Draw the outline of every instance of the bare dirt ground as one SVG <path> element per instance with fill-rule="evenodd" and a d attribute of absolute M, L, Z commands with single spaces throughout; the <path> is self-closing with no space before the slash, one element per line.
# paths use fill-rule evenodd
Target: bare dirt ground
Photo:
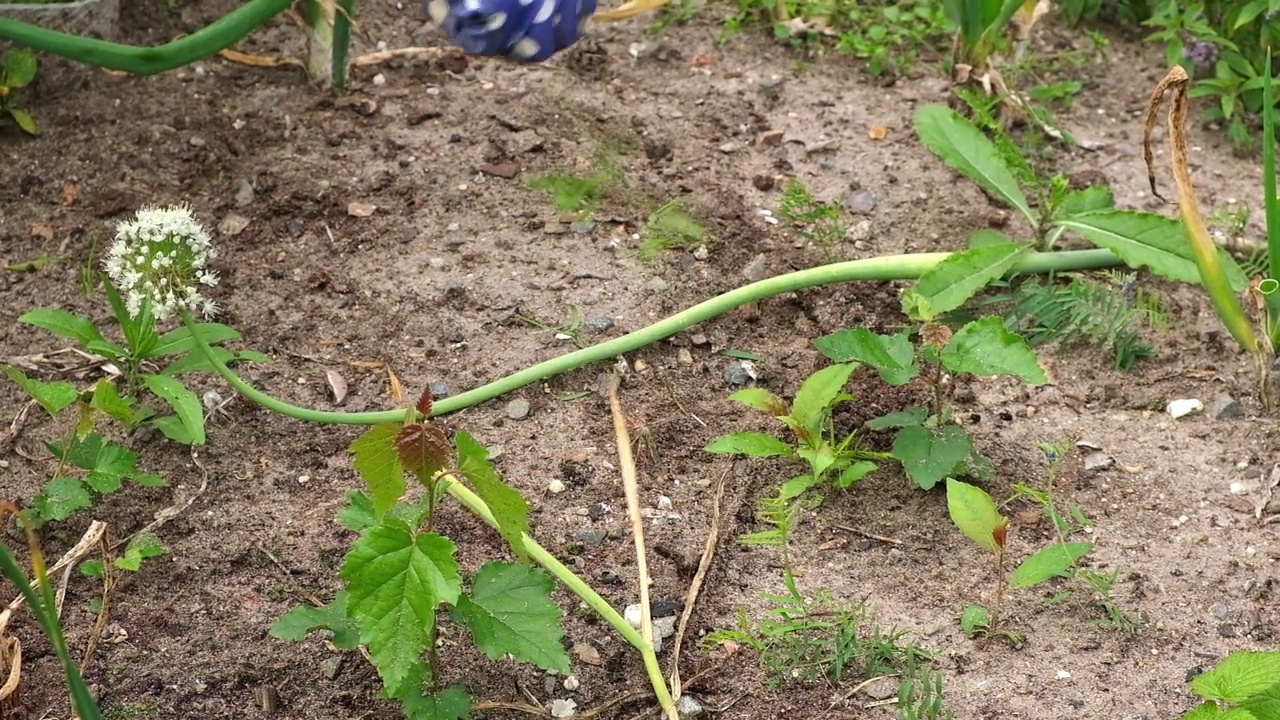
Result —
<path fill-rule="evenodd" d="M 516 316 L 560 324 L 579 308 L 587 343 L 615 336 L 744 283 L 744 268 L 761 253 L 769 275 L 821 263 L 824 255 L 764 220 L 779 193 L 756 188 L 758 174 L 798 176 L 821 197 L 840 200 L 854 184 L 875 193 L 869 239 L 834 248 L 840 258 L 961 248 L 970 231 L 1005 221 L 1006 213 L 948 171 L 914 139 L 909 117 L 919 103 L 946 101 L 947 78 L 923 63 L 920 76 L 884 88 L 835 55 L 806 63 L 757 34 L 719 45 L 715 9 L 654 38 L 637 22 L 608 27 L 592 46 L 538 69 L 452 57 L 359 70 L 351 98 L 336 100 L 310 87 L 298 69 L 255 69 L 213 59 L 165 76 L 121 79 L 83 68 L 28 99 L 44 130 L 37 140 L 0 134 L 0 260 L 7 264 L 54 252 L 66 260 L 32 273 L 0 272 L 0 356 L 57 350 L 61 342 L 14 319 L 37 305 L 68 308 L 108 322 L 106 302 L 79 292 L 79 267 L 98 260 L 118 221 L 144 203 L 189 202 L 210 228 L 237 214 L 249 224 L 219 238 L 222 317 L 275 362 L 245 367 L 251 381 L 294 403 L 331 408 L 325 371 L 339 371 L 351 386 L 345 409 L 379 409 L 392 403 L 385 373 L 357 363 L 386 362 L 414 393 L 434 382 L 456 394 L 572 348 Z M 1095 568 L 1121 570 L 1114 597 L 1141 625 L 1131 634 L 1094 626 L 1100 607 L 1084 601 L 1046 607 L 1052 587 L 1011 594 L 1008 625 L 1027 638 L 1021 649 L 966 640 L 953 620 L 969 602 L 990 601 L 990 560 L 952 528 L 941 492 L 924 493 L 887 468 L 808 515 L 794 538 L 801 587 L 864 602 L 877 622 L 938 653 L 957 719 L 1067 718 L 1167 720 L 1193 706 L 1184 678 L 1233 649 L 1276 647 L 1277 525 L 1261 526 L 1253 515 L 1261 494 L 1231 495 L 1231 482 L 1258 485 L 1276 462 L 1275 424 L 1252 407 L 1248 365 L 1192 290 L 1143 279 L 1166 298 L 1174 329 L 1154 337 L 1160 355 L 1122 374 L 1095 348 L 1042 354 L 1056 384 L 1036 391 L 997 381 L 978 383 L 962 408 L 998 475 L 988 489 L 999 498 L 1015 482 L 1042 483 L 1047 465 L 1036 445 L 1074 434 L 1097 443 L 1117 461 L 1099 472 L 1070 471 L 1058 491 L 1094 519 Z M 233 400 L 197 457 L 155 435 L 136 444 L 144 466 L 168 477 L 169 489 L 123 491 L 91 512 L 122 538 L 208 485 L 160 534 L 169 552 L 125 579 L 112 599 L 111 626 L 86 672 L 111 718 L 394 718 L 398 707 L 379 698 L 376 671 L 355 653 L 333 671 L 334 650 L 317 637 L 292 645 L 267 637 L 272 622 L 295 604 L 332 597 L 336 568 L 353 536 L 333 520 L 356 479 L 346 453 L 353 429 L 311 427 Z M 667 495 L 673 506 L 648 527 L 657 598 L 682 598 L 690 576 L 685 554 L 700 552 L 709 524 L 711 489 L 728 472 L 720 549 L 693 618 L 683 675 L 724 663 L 692 689 L 726 718 L 892 718 L 846 686 L 768 689 L 750 652 L 714 659 L 693 642 L 782 587 L 774 553 L 737 546 L 735 536 L 757 529 L 751 506 L 792 471 L 777 462 L 731 462 L 700 449 L 719 433 L 769 427 L 726 399 L 725 347 L 760 354 L 761 384 L 786 396 L 821 362 L 811 339 L 848 326 L 896 327 L 900 283 L 835 286 L 786 295 L 723 317 L 627 357 L 649 369 L 628 375 L 622 402 L 654 449 L 641 465 L 647 505 Z M 503 476 L 536 502 L 536 537 L 590 578 L 620 577 L 597 585 L 618 608 L 634 601 L 635 574 L 607 405 L 594 395 L 572 402 L 559 397 L 593 386 L 599 367 L 575 371 L 445 419 L 500 451 Z M 1140 160 L 1140 110 L 1163 69 L 1161 48 L 1119 37 L 1081 73 L 1087 87 L 1063 121 L 1091 147 L 1062 152 L 1063 168 L 1103 174 L 1123 207 L 1154 209 Z M 587 232 L 547 232 L 558 214 L 527 178 L 582 170 L 603 147 L 618 147 L 631 193 L 610 199 Z M 637 656 L 582 613 L 570 612 L 568 638 L 598 647 L 603 665 L 574 661 L 580 709 L 646 685 Z M 551 699 L 538 672 L 485 660 L 446 631 L 446 679 L 487 700 Z M 678 249 L 644 264 L 634 235 L 647 210 L 633 198 L 684 199 L 708 228 L 705 260 Z M 1194 158 L 1205 205 L 1257 200 L 1258 162 L 1235 157 L 1219 135 L 1196 129 Z M 5 452 L 0 496 L 28 502 L 52 471 L 38 442 L 61 431 L 33 412 Z M 30 623 L 15 628 L 27 648 L 23 702 L 29 718 L 69 716 L 54 659 Z M 222 14 L 228 2 L 174 12 L 125 2 L 129 40 L 156 43 Z M 358 49 L 410 46 L 421 22 L 414 6 L 367 5 Z M 443 520 L 469 568 L 503 551 L 493 534 L 457 512 Z M 1227 391 L 1246 404 L 1245 417 L 1169 419 L 1163 405 L 1175 396 L 1208 399 Z M 851 424 L 903 406 L 910 396 L 859 372 Z M 74 649 L 83 649 L 94 620 L 86 605 L 99 588 L 80 577 L 72 581 L 63 617 Z M 300 40 L 284 21 L 256 35 L 242 50 L 300 52 Z M 1026 513 L 1014 525 L 1015 555 L 1049 538 L 1045 523 Z M 49 555 L 59 555 L 89 523 L 84 515 L 46 532 Z M 0 383 L 0 418 L 14 418 L 26 398 Z M 269 685 L 280 695 L 274 715 L 262 710 L 254 692 Z M 838 526 L 899 539 L 903 544 L 866 543 Z M 786 131 L 780 147 L 753 144 L 769 128 Z M 618 530 L 583 550 L 583 530 Z M 508 417 L 512 397 L 529 401 L 527 418 Z M 514 166 L 514 180 L 482 171 L 485 164 Z M 349 216 L 352 201 L 377 205 L 371 217 Z M 232 395 L 219 381 L 202 377 L 196 388 Z M 607 716 L 630 718 L 645 708 L 634 703 Z M 615 510 L 595 519 L 586 509 L 600 502 Z M 567 492 L 547 494 L 552 479 L 565 481 Z"/>

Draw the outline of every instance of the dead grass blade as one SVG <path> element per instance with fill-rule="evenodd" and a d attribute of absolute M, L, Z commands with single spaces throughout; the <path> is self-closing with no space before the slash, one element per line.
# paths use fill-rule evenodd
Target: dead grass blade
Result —
<path fill-rule="evenodd" d="M 682 643 L 695 604 L 713 559 L 718 543 L 722 501 L 727 480 L 735 465 L 731 462 L 718 481 L 713 503 L 708 534 L 699 566 L 691 582 L 684 604 L 684 608 L 674 638 L 671 663 L 670 683 L 673 697 L 679 699 L 682 693 L 682 686 L 679 665 Z"/>

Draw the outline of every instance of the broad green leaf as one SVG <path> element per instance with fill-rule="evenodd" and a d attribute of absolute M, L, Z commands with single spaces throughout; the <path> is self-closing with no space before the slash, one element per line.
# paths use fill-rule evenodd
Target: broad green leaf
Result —
<path fill-rule="evenodd" d="M 16 367 L 5 365 L 3 370 L 17 385 L 29 395 L 52 417 L 62 410 L 74 403 L 80 395 L 73 385 L 64 381 L 58 381 L 47 383 L 29 378 Z"/>
<path fill-rule="evenodd" d="M 801 445 L 796 451 L 797 456 L 808 462 L 812 469 L 813 474 L 820 477 L 829 468 L 834 464 L 835 460 L 834 450 L 829 443 L 824 441 L 815 446 Z"/>
<path fill-rule="evenodd" d="M 45 520 L 64 520 L 77 511 L 92 507 L 92 496 L 81 480 L 73 477 L 59 476 L 47 484 L 44 493 L 32 500 L 37 511 Z"/>
<path fill-rule="evenodd" d="M 23 48 L 9 49 L 4 55 L 2 61 L 4 69 L 4 86 L 11 89 L 21 88 L 30 84 L 36 76 L 38 65 L 36 53 Z"/>
<path fill-rule="evenodd" d="M 351 530 L 360 531 L 378 524 L 379 519 L 372 500 L 368 494 L 353 490 L 346 493 L 348 504 L 337 511 L 337 519 L 342 526 Z"/>
<path fill-rule="evenodd" d="M 124 358 L 128 355 L 128 351 L 117 343 L 103 339 L 101 340 L 92 340 L 84 344 L 84 349 L 88 352 L 104 356 L 109 359 L 116 360 Z"/>
<path fill-rule="evenodd" d="M 1182 716 L 1181 720 L 1221 720 L 1224 712 L 1216 703 L 1206 701 L 1195 708 L 1186 714 Z"/>
<path fill-rule="evenodd" d="M 134 399 L 121 397 L 115 384 L 105 377 L 96 382 L 90 402 L 91 406 L 116 420 L 130 429 L 136 426 L 142 421 L 137 412 L 133 409 Z"/>
<path fill-rule="evenodd" d="M 781 484 L 779 491 L 779 499 L 788 501 L 799 496 L 818 483 L 818 478 L 811 474 L 808 474 L 800 476 L 794 477 Z"/>
<path fill-rule="evenodd" d="M 170 377 L 148 373 L 141 376 L 149 390 L 172 407 L 178 419 L 187 431 L 188 444 L 203 446 L 205 439 L 203 408 L 197 396 L 181 382 Z M 169 433 L 162 424 L 157 421 L 156 425 L 172 439 L 180 440 Z"/>
<path fill-rule="evenodd" d="M 164 367 L 161 374 L 172 376 L 196 372 L 214 372 L 213 366 L 203 353 L 189 353 L 179 357 Z M 250 350 L 235 352 L 221 346 L 215 345 L 210 348 L 214 356 L 222 363 L 228 365 L 242 361 L 268 363 L 272 362 L 272 358 L 262 353 Z"/>
<path fill-rule="evenodd" d="M 1207 700 L 1237 703 L 1263 692 L 1280 681 L 1280 651 L 1249 651 L 1239 650 L 1231 653 L 1212 669 L 1194 678 L 1190 686 L 1193 693 Z"/>
<path fill-rule="evenodd" d="M 976 231 L 971 234 L 966 241 L 966 248 L 976 248 L 1007 244 L 1011 241 L 1010 237 L 1005 233 L 992 229 L 984 228 Z"/>
<path fill-rule="evenodd" d="M 404 714 L 408 720 L 463 720 L 470 717 L 471 698 L 463 688 L 455 685 L 433 695 L 425 695 L 417 688 L 413 688 L 405 694 L 399 697 L 402 703 Z"/>
<path fill-rule="evenodd" d="M 967 606 L 962 612 L 960 623 L 962 631 L 966 636 L 971 637 L 990 628 L 991 617 L 989 609 L 977 604 Z"/>
<path fill-rule="evenodd" d="M 915 128 L 922 142 L 948 166 L 963 174 L 991 194 L 1002 199 L 1023 214 L 1033 227 L 1037 222 L 1037 217 L 1030 206 L 1012 171 L 1002 158 L 994 143 L 969 121 L 951 109 L 941 105 L 926 105 L 917 109 L 914 118 Z"/>
<path fill-rule="evenodd" d="M 540 570 L 525 565 L 490 562 L 482 566 L 473 579 L 471 592 L 460 596 L 452 611 L 453 617 L 468 628 L 478 649 L 491 659 L 498 660 L 509 654 L 519 661 L 530 663 L 542 669 L 564 674 L 570 673 L 570 660 L 561 642 L 563 631 L 561 625 L 562 613 L 550 596 L 555 587 L 552 579 Z"/>
<path fill-rule="evenodd" d="M 1280 720 L 1280 679 L 1277 683 L 1264 690 L 1241 703 L 1240 707 L 1250 712 L 1258 718 L 1263 719 Z"/>
<path fill-rule="evenodd" d="M 1042 385 L 1048 383 L 1048 377 L 1035 354 L 1020 336 L 1007 329 L 1002 318 L 995 316 L 990 316 L 969 323 L 956 332 L 940 354 L 941 363 L 952 373 L 966 372 L 981 376 L 1009 375 L 1018 378 L 1027 384 Z"/>
<path fill-rule="evenodd" d="M 375 515 L 379 520 L 404 495 L 407 486 L 402 465 L 395 445 L 395 441 L 401 429 L 400 423 L 380 423 L 371 427 L 350 445 L 349 450 L 353 457 L 353 466 L 369 490 Z"/>
<path fill-rule="evenodd" d="M 786 415 L 790 413 L 790 408 L 785 400 L 761 388 L 755 387 L 750 387 L 737 392 L 730 396 L 729 400 L 737 402 L 775 417 Z"/>
<path fill-rule="evenodd" d="M 186 424 L 176 416 L 171 415 L 154 418 L 148 422 L 161 432 L 167 438 L 177 443 L 185 445 L 195 445 L 197 438 Z"/>
<path fill-rule="evenodd" d="M 1009 578 L 1010 586 L 1014 588 L 1030 587 L 1055 577 L 1070 577 L 1070 569 L 1078 559 L 1090 551 L 1094 545 L 1086 542 L 1075 542 L 1054 545 L 1044 548 L 1026 559 L 1012 572 Z"/>
<path fill-rule="evenodd" d="M 188 352 L 195 349 L 195 342 L 190 330 L 185 324 L 159 336 L 155 345 L 146 357 L 152 358 L 178 354 Z M 240 338 L 240 333 L 233 328 L 219 323 L 198 323 L 194 327 L 207 344 L 212 345 Z"/>
<path fill-rule="evenodd" d="M 488 450 L 465 431 L 457 431 L 453 437 L 461 474 L 470 480 L 477 495 L 487 504 L 497 523 L 499 532 L 515 555 L 522 560 L 527 558 L 523 536 L 531 530 L 529 520 L 530 506 L 521 494 L 502 480 L 489 459 Z"/>
<path fill-rule="evenodd" d="M 10 107 L 6 109 L 21 130 L 33 136 L 38 134 L 38 126 L 34 118 L 28 111 L 18 108 Z"/>
<path fill-rule="evenodd" d="M 972 449 L 972 440 L 962 426 L 948 425 L 934 430 L 921 426 L 908 426 L 901 429 L 895 437 L 892 452 L 913 482 L 922 489 L 929 490 L 955 471 L 956 467 L 968 457 Z"/>
<path fill-rule="evenodd" d="M 864 426 L 873 431 L 920 425 L 927 419 L 929 414 L 927 409 L 923 407 L 912 407 L 903 410 L 887 414 L 867 421 Z"/>
<path fill-rule="evenodd" d="M 762 457 L 789 456 L 794 454 L 793 448 L 784 441 L 773 436 L 756 432 L 744 431 L 718 437 L 705 447 L 705 451 L 713 453 L 746 455 L 753 457 Z"/>
<path fill-rule="evenodd" d="M 166 487 L 167 483 L 164 478 L 154 473 L 135 473 L 130 477 L 134 483 L 144 487 Z"/>
<path fill-rule="evenodd" d="M 999 552 L 1001 545 L 995 533 L 1008 522 L 1000 513 L 994 501 L 987 492 L 973 485 L 948 478 L 946 483 L 948 511 L 953 522 L 962 533 L 981 547 L 993 553 Z"/>
<path fill-rule="evenodd" d="M 124 554 L 115 560 L 114 565 L 120 569 L 135 572 L 139 570 L 144 559 L 156 557 L 163 555 L 166 549 L 160 540 L 154 535 L 145 533 L 134 537 L 128 544 Z"/>
<path fill-rule="evenodd" d="M 406 523 L 390 521 L 362 533 L 346 557 L 339 576 L 347 582 L 348 612 L 360 628 L 361 642 L 369 649 L 389 694 L 396 697 L 405 694 L 416 680 L 422 680 L 424 665 L 421 656 L 433 632 L 437 605 L 457 603 L 462 581 L 454 555 L 457 548 L 448 539 L 434 533 L 415 534 Z"/>
<path fill-rule="evenodd" d="M 92 321 L 65 310 L 54 308 L 41 308 L 25 313 L 18 317 L 18 321 L 52 332 L 63 337 L 77 342 L 83 345 L 94 340 L 103 340 L 102 334 Z"/>
<path fill-rule="evenodd" d="M 903 385 L 915 378 L 920 373 L 915 361 L 914 350 L 910 342 L 910 329 L 894 335 L 879 335 L 866 328 L 859 327 L 842 330 L 814 340 L 815 347 L 830 360 L 837 362 L 857 361 L 874 368 L 885 382 L 892 385 Z"/>
<path fill-rule="evenodd" d="M 1114 209 L 1114 197 L 1110 188 L 1104 185 L 1095 185 L 1071 192 L 1066 195 L 1056 209 L 1055 218 L 1068 218 L 1080 214 L 1110 210 Z"/>
<path fill-rule="evenodd" d="M 1099 246 L 1109 250 L 1131 267 L 1146 267 L 1156 274 L 1167 279 L 1197 285 L 1201 284 L 1200 273 L 1192 255 L 1182 223 L 1163 216 L 1142 212 L 1113 210 L 1082 214 L 1056 220 L 1055 224 L 1077 233 Z M 1219 258 L 1234 292 L 1242 293 L 1249 282 L 1237 263 L 1225 250 L 1219 248 Z"/>
<path fill-rule="evenodd" d="M 842 363 L 823 368 L 813 373 L 803 382 L 792 403 L 792 417 L 816 434 L 819 430 L 829 408 L 838 397 L 853 371 L 857 368 L 857 363 Z"/>
<path fill-rule="evenodd" d="M 1027 245 L 1008 241 L 998 245 L 985 245 L 953 253 L 925 273 L 902 295 L 901 301 L 903 312 L 919 322 L 931 322 L 940 315 L 960 307 L 994 280 L 1003 276 L 1027 250 Z"/>
<path fill-rule="evenodd" d="M 91 470 L 97 466 L 98 457 L 102 450 L 104 443 L 102 436 L 95 434 L 91 434 L 82 438 L 63 443 L 45 442 L 45 446 L 51 454 L 80 469 Z"/>
<path fill-rule="evenodd" d="M 311 632 L 324 629 L 333 632 L 333 644 L 343 650 L 355 650 L 359 644 L 359 630 L 357 624 L 348 616 L 347 607 L 348 600 L 346 591 L 338 593 L 328 605 L 318 606 L 298 606 L 291 609 L 277 620 L 269 630 L 269 636 L 286 641 L 300 641 Z"/>
<path fill-rule="evenodd" d="M 857 461 L 847 466 L 842 470 L 833 483 L 835 488 L 841 490 L 847 489 L 855 483 L 863 479 L 871 472 L 877 469 L 878 465 L 870 461 Z"/>

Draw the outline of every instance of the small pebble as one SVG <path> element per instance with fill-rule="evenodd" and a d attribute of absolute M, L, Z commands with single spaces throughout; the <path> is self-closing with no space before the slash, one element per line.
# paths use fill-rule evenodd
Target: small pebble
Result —
<path fill-rule="evenodd" d="M 1108 454 L 1101 452 L 1091 452 L 1083 457 L 1083 469 L 1087 472 L 1096 472 L 1114 465 L 1114 459 Z"/>
<path fill-rule="evenodd" d="M 524 419 L 529 415 L 531 407 L 529 402 L 522 398 L 516 398 L 508 403 L 506 407 L 506 413 L 508 417 L 514 420 Z"/>
<path fill-rule="evenodd" d="M 664 495 L 660 495 L 657 500 L 656 505 L 657 509 L 662 510 L 671 510 L 673 503 L 670 497 Z"/>
<path fill-rule="evenodd" d="M 338 655 L 324 659 L 320 664 L 321 673 L 327 680 L 334 680 L 339 673 L 343 662 L 343 656 Z"/>
<path fill-rule="evenodd" d="M 572 233 L 582 235 L 587 235 L 592 233 L 596 227 L 596 223 L 589 221 L 579 221 L 569 224 L 569 231 Z"/>
<path fill-rule="evenodd" d="M 850 194 L 845 200 L 845 206 L 851 213 L 858 214 L 869 214 L 874 210 L 877 200 L 874 194 L 869 189 L 859 189 Z"/>
<path fill-rule="evenodd" d="M 693 358 L 691 352 L 686 348 L 679 348 L 677 351 L 677 364 L 684 366 L 689 366 L 693 364 Z"/>
<path fill-rule="evenodd" d="M 585 326 L 590 330 L 594 332 L 604 332 L 614 327 L 615 321 L 611 318 L 605 316 L 600 318 L 594 318 L 586 321 Z"/>
<path fill-rule="evenodd" d="M 563 682 L 563 686 L 566 691 L 573 692 L 579 688 L 580 684 L 575 675 L 569 675 Z"/>
<path fill-rule="evenodd" d="M 607 531 L 593 528 L 585 528 L 576 532 L 575 539 L 579 542 L 583 544 L 586 549 L 593 549 L 601 545 L 607 537 Z"/>
<path fill-rule="evenodd" d="M 725 364 L 722 373 L 722 377 L 727 384 L 739 386 L 747 384 L 758 377 L 758 375 L 752 362 L 744 360 L 733 360 Z"/>
<path fill-rule="evenodd" d="M 700 715 L 705 712 L 705 708 L 702 703 L 692 696 L 688 694 L 683 694 L 676 700 L 676 707 L 678 715 L 682 718 L 692 718 Z"/>
<path fill-rule="evenodd" d="M 1200 400 L 1192 398 L 1185 399 L 1176 399 L 1169 402 L 1166 409 L 1167 413 L 1174 419 L 1178 419 L 1204 410 L 1204 405 Z"/>
<path fill-rule="evenodd" d="M 1212 417 L 1220 419 L 1227 419 L 1240 417 L 1244 415 L 1243 407 L 1231 396 L 1227 394 L 1218 394 L 1211 402 L 1209 411 Z"/>
<path fill-rule="evenodd" d="M 566 484 L 559 479 L 552 479 L 548 485 L 548 492 L 552 494 L 558 494 L 563 493 L 566 489 Z"/>
<path fill-rule="evenodd" d="M 655 277 L 646 282 L 646 288 L 654 293 L 661 293 L 666 291 L 669 286 L 665 280 L 659 277 Z"/>
<path fill-rule="evenodd" d="M 601 583 L 608 585 L 616 585 L 622 582 L 621 578 L 617 572 L 611 569 L 604 569 L 599 574 L 599 579 Z"/>
<path fill-rule="evenodd" d="M 705 244 L 699 246 L 693 251 L 692 255 L 696 260 L 703 261 L 707 260 L 709 256 L 709 251 Z"/>
<path fill-rule="evenodd" d="M 755 282 L 764 279 L 766 271 L 766 256 L 762 253 L 757 255 L 744 267 L 743 276 L 750 282 Z"/>
<path fill-rule="evenodd" d="M 1230 612 L 1228 606 L 1223 603 L 1216 603 L 1210 607 L 1210 612 L 1213 617 L 1219 621 L 1226 620 Z"/>
<path fill-rule="evenodd" d="M 567 718 L 575 715 L 577 705 L 575 701 L 571 699 L 556 699 L 551 702 L 549 713 L 552 717 L 559 718 Z"/>

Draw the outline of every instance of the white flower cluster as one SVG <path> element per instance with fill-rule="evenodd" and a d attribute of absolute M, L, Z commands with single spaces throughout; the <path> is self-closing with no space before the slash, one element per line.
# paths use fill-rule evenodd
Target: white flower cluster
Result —
<path fill-rule="evenodd" d="M 185 205 L 164 208 L 144 207 L 132 219 L 121 222 L 104 265 L 107 275 L 120 293 L 131 316 L 138 316 L 146 304 L 157 320 L 164 320 L 182 309 L 212 317 L 219 310 L 213 301 L 200 293 L 201 288 L 216 285 L 218 276 L 205 266 L 216 254 L 208 234 Z"/>

